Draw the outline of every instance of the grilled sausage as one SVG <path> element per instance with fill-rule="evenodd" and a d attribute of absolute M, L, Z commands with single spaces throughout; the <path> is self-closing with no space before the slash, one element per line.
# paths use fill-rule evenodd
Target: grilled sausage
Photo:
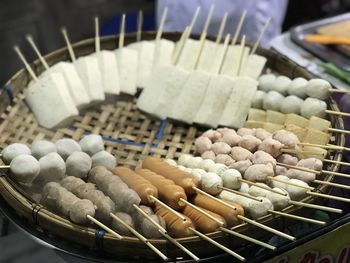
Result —
<path fill-rule="evenodd" d="M 143 160 L 142 167 L 150 170 L 167 178 L 171 180 L 176 184 L 182 187 L 185 191 L 187 195 L 190 195 L 195 194 L 195 190 L 193 190 L 192 186 L 198 187 L 199 183 L 197 179 L 190 174 L 186 172 L 182 171 L 175 167 L 167 163 L 159 158 L 153 157 L 147 157 Z"/>

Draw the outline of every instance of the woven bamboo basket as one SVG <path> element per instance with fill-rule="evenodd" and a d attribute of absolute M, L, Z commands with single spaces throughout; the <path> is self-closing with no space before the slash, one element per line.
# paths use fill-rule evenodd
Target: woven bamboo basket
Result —
<path fill-rule="evenodd" d="M 11 78 L 0 92 L 0 149 L 12 143 L 19 142 L 31 145 L 35 140 L 45 139 L 54 141 L 63 137 L 67 137 L 78 140 L 86 133 L 100 133 L 105 139 L 106 150 L 116 156 L 119 165 L 135 168 L 139 166 L 145 156 L 152 155 L 168 158 L 175 158 L 184 153 L 194 153 L 193 141 L 203 132 L 205 128 L 157 120 L 145 115 L 138 111 L 135 104 L 136 98 L 125 96 L 114 102 L 89 109 L 78 117 L 70 127 L 54 130 L 45 129 L 39 126 L 30 110 L 24 102 L 23 90 L 29 83 L 30 77 L 26 70 L 22 69 Z M 0 178 L 0 193 L 6 202 L 12 206 L 16 213 L 27 220 L 28 224 L 50 236 L 67 240 L 86 250 L 96 251 L 128 260 L 145 259 L 158 260 L 155 254 L 135 238 L 127 237 L 121 241 L 107 233 L 101 236 L 96 234 L 98 229 L 93 226 L 79 226 L 60 216 L 49 211 L 35 202 L 26 192 L 17 185 L 5 173 Z M 308 79 L 312 77 L 308 72 L 285 57 L 271 51 L 263 49 L 258 49 L 258 53 L 268 58 L 267 68 L 292 78 L 303 77 Z M 179 238 L 178 241 L 188 248 L 199 257 L 207 257 L 219 253 L 219 249 L 197 237 Z M 224 245 L 234 249 L 248 247 L 246 242 L 224 234 L 219 231 L 208 235 Z M 152 243 L 166 254 L 171 259 L 186 257 L 184 253 L 163 239 L 151 239 Z M 259 239 L 266 240 L 271 236 L 266 232 L 246 224 L 240 224 L 235 230 Z M 292 222 L 278 216 L 267 215 L 258 221 L 279 230 Z M 88 39 L 75 44 L 74 48 L 77 56 L 87 55 L 94 52 L 94 39 Z M 63 48 L 44 56 L 50 65 L 62 61 L 69 60 L 68 50 Z M 101 49 L 116 49 L 117 37 L 107 37 L 101 39 Z M 307 216 L 311 211 L 300 207 L 290 206 L 282 210 L 285 212 Z M 344 135 L 337 133 L 332 138 L 332 143 L 343 146 L 345 141 Z M 343 122 L 341 118 L 331 116 L 332 127 L 343 128 Z M 36 60 L 32 65 L 37 75 L 44 70 L 40 62 Z M 165 33 L 164 37 L 174 41 L 179 39 L 180 33 Z M 323 203 L 320 199 L 309 196 L 301 201 L 312 203 Z M 339 171 L 339 164 L 325 165 L 324 170 Z M 125 36 L 125 44 L 134 42 L 136 37 L 133 33 Z M 337 152 L 328 157 L 334 160 L 340 161 L 342 157 L 341 152 Z M 330 99 L 327 106 L 333 110 L 339 110 L 334 100 Z M 154 39 L 155 33 L 143 33 L 143 39 Z M 329 189 L 325 186 L 321 186 L 316 190 L 326 193 Z M 323 180 L 332 181 L 334 176 L 325 176 Z M 102 240 L 104 246 L 98 245 Z"/>

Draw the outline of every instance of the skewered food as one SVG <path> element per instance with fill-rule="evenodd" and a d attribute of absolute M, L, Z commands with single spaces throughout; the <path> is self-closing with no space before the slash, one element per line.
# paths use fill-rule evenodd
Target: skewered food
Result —
<path fill-rule="evenodd" d="M 285 97 L 282 102 L 281 105 L 280 109 L 282 113 L 287 113 L 285 114 L 291 113 L 300 114 L 300 111 L 303 100 L 296 96 L 292 95 Z"/>
<path fill-rule="evenodd" d="M 238 144 L 238 146 L 239 146 L 246 149 L 251 152 L 254 152 L 258 147 L 261 143 L 262 141 L 254 136 L 250 135 L 245 135 L 243 136 L 242 136 Z"/>
<path fill-rule="evenodd" d="M 85 136 L 79 141 L 79 145 L 80 145 L 82 151 L 85 152 L 91 156 L 94 155 L 94 154 L 104 150 L 104 143 L 102 137 L 99 135 L 94 134 L 90 134 L 90 135 Z"/>
<path fill-rule="evenodd" d="M 306 87 L 308 83 L 309 82 L 305 79 L 300 77 L 293 79 L 291 83 L 289 85 L 287 89 L 289 94 L 292 95 L 298 96 L 300 98 L 305 99 L 307 96 L 306 91 Z"/>
<path fill-rule="evenodd" d="M 69 176 L 74 176 L 80 178 L 85 178 L 92 167 L 92 162 L 91 157 L 87 154 L 83 152 L 74 152 L 67 158 L 66 163 L 66 174 Z"/>
<path fill-rule="evenodd" d="M 65 138 L 58 140 L 55 144 L 57 149 L 57 153 L 65 160 L 74 152 L 80 152 L 81 150 L 80 144 L 75 141 L 76 140 Z"/>
<path fill-rule="evenodd" d="M 129 235 L 130 233 L 129 229 L 120 223 L 120 222 L 113 218 L 112 220 L 112 224 L 111 225 L 114 230 L 121 234 L 125 235 Z M 128 214 L 124 212 L 116 212 L 115 215 L 117 216 L 123 221 L 130 226 L 130 227 L 135 228 L 135 224 L 133 218 Z"/>
<path fill-rule="evenodd" d="M 329 97 L 330 93 L 329 89 L 331 89 L 332 88 L 329 82 L 325 80 L 321 79 L 312 79 L 310 80 L 309 80 L 307 85 L 306 88 L 306 92 L 308 96 L 318 99 L 322 100 L 326 100 Z"/>
<path fill-rule="evenodd" d="M 268 153 L 267 153 L 263 151 L 255 151 L 251 159 L 252 163 L 255 164 L 267 164 L 269 163 L 273 165 L 274 168 L 276 165 L 276 159 Z"/>
<path fill-rule="evenodd" d="M 238 162 L 239 161 L 250 160 L 252 158 L 253 154 L 248 150 L 242 147 L 236 146 L 237 147 L 233 147 L 231 151 L 231 156 L 234 160 Z"/>
<path fill-rule="evenodd" d="M 64 161 L 61 156 L 57 153 L 53 152 L 46 155 L 39 160 L 40 168 L 40 172 L 36 179 L 36 182 L 42 185 L 44 185 L 49 182 L 58 182 L 62 180 L 66 175 L 66 166 Z"/>
<path fill-rule="evenodd" d="M 281 104 L 284 98 L 279 92 L 272 90 L 265 95 L 263 103 L 263 108 L 266 110 L 270 110 L 279 111 L 281 106 Z"/>
<path fill-rule="evenodd" d="M 238 189 L 241 187 L 241 183 L 242 184 L 240 179 L 242 179 L 241 173 L 238 170 L 234 169 L 227 169 L 227 170 L 220 174 L 223 182 L 223 186 L 232 189 Z"/>
<path fill-rule="evenodd" d="M 207 151 L 211 150 L 212 144 L 211 140 L 207 137 L 205 136 L 201 136 L 195 140 L 195 143 L 196 151 L 201 154 Z"/>
<path fill-rule="evenodd" d="M 100 151 L 92 155 L 91 160 L 92 158 L 92 167 L 99 166 L 103 166 L 107 168 L 108 170 L 112 170 L 117 165 L 116 158 L 111 154 L 106 151 L 102 150 L 104 151 Z"/>
<path fill-rule="evenodd" d="M 261 90 L 267 92 L 271 90 L 276 79 L 276 76 L 272 74 L 263 74 L 265 75 L 261 75 L 258 80 L 259 82 L 259 90 Z"/>
<path fill-rule="evenodd" d="M 250 181 L 257 182 L 262 182 L 266 181 L 267 177 L 270 176 L 274 176 L 274 172 L 273 165 L 270 163 L 266 164 L 254 164 L 249 167 L 245 172 L 243 177 L 248 180 Z"/>
<path fill-rule="evenodd" d="M 212 150 L 216 155 L 221 154 L 226 154 L 230 153 L 231 149 L 230 145 L 226 144 L 228 143 L 222 142 L 216 142 L 212 144 L 210 150 Z"/>
<path fill-rule="evenodd" d="M 301 115 L 307 118 L 312 118 L 310 117 L 314 116 L 322 118 L 325 118 L 326 115 L 325 110 L 327 109 L 327 105 L 326 102 L 320 100 L 315 98 L 308 98 L 302 103 L 301 108 Z"/>
<path fill-rule="evenodd" d="M 8 164 L 16 157 L 20 155 L 30 155 L 31 153 L 30 149 L 24 144 L 18 143 L 14 143 L 7 146 L 2 150 L 1 155 L 2 153 L 2 158 L 6 164 Z"/>
<path fill-rule="evenodd" d="M 33 182 L 39 174 L 40 170 L 40 165 L 39 163 L 33 156 L 25 154 L 21 154 L 12 159 L 10 166 L 11 177 L 12 177 L 18 182 L 25 184 L 29 184 Z"/>
<path fill-rule="evenodd" d="M 40 140 L 35 142 L 34 142 L 31 148 L 31 154 L 37 159 L 39 159 L 44 156 L 52 152 L 57 152 L 57 149 L 55 144 L 51 142 L 44 140 Z"/>
<path fill-rule="evenodd" d="M 203 174 L 201 177 L 201 189 L 210 194 L 215 195 L 217 194 L 222 190 L 217 187 L 219 186 L 223 187 L 223 181 L 221 177 L 217 174 L 215 173 L 210 172 Z"/>
<path fill-rule="evenodd" d="M 261 109 L 263 106 L 263 102 L 265 98 L 266 94 L 267 93 L 261 90 L 257 90 L 254 96 L 251 106 L 253 108 Z"/>
<path fill-rule="evenodd" d="M 138 63 L 138 56 L 137 51 L 134 50 L 127 47 L 122 47 L 115 50 L 115 55 L 116 55 L 119 73 L 120 87 L 120 91 L 127 94 L 134 95 L 136 92 L 136 83 Z"/>
<path fill-rule="evenodd" d="M 286 95 L 287 93 L 288 87 L 291 83 L 292 82 L 291 79 L 285 76 L 278 76 L 274 81 L 272 84 L 271 89 L 272 90 L 278 92 L 283 95 Z"/>

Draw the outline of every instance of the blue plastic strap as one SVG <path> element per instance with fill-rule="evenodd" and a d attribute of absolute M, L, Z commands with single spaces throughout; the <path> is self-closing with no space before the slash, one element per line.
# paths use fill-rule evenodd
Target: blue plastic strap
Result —
<path fill-rule="evenodd" d="M 103 250 L 103 239 L 104 241 L 105 231 L 102 229 L 97 229 L 95 233 L 95 242 L 96 246 L 99 250 Z"/>
<path fill-rule="evenodd" d="M 7 84 L 3 86 L 3 88 L 7 94 L 11 102 L 14 98 L 14 95 L 12 87 L 8 84 Z"/>

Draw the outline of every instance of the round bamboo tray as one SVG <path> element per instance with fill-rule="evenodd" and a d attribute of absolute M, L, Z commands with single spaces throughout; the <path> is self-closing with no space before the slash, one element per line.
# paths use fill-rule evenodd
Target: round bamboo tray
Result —
<path fill-rule="evenodd" d="M 136 99 L 128 96 L 121 96 L 116 103 L 112 103 L 90 108 L 79 116 L 70 127 L 54 130 L 45 129 L 39 126 L 30 110 L 24 102 L 23 91 L 30 81 L 30 77 L 26 70 L 22 69 L 11 78 L 0 92 L 0 149 L 12 143 L 19 142 L 31 145 L 35 140 L 45 139 L 54 141 L 63 137 L 68 137 L 78 140 L 86 133 L 100 133 L 105 139 L 106 150 L 116 156 L 119 165 L 135 168 L 139 166 L 145 156 L 152 155 L 168 158 L 175 158 L 184 153 L 194 153 L 193 141 L 206 129 L 202 127 L 191 126 L 165 121 L 156 120 L 138 111 L 135 104 Z M 0 178 L 0 193 L 7 203 L 11 205 L 18 215 L 25 218 L 31 225 L 49 236 L 53 236 L 70 241 L 82 249 L 101 252 L 131 261 L 143 259 L 159 260 L 156 255 L 134 237 L 127 237 L 121 241 L 108 234 L 102 232 L 93 226 L 88 227 L 77 225 L 62 217 L 51 212 L 39 205 L 22 189 L 11 180 L 5 172 Z M 298 77 L 311 78 L 311 74 L 285 57 L 271 51 L 263 49 L 258 49 L 258 54 L 265 56 L 268 60 L 267 67 L 274 71 L 292 78 Z M 190 237 L 177 239 L 185 246 L 198 256 L 202 258 L 220 253 L 218 249 L 197 237 Z M 152 243 L 165 253 L 168 257 L 174 260 L 180 257 L 187 257 L 184 253 L 164 240 L 160 239 L 151 239 Z M 208 235 L 217 241 L 233 249 L 245 247 L 246 242 L 224 234 L 219 231 Z M 259 239 L 266 240 L 271 236 L 266 232 L 246 224 L 240 224 L 235 230 Z M 280 230 L 292 222 L 287 219 L 276 216 L 268 215 L 258 220 L 262 223 Z M 87 55 L 94 52 L 94 39 L 88 39 L 75 44 L 74 49 L 77 56 Z M 45 56 L 49 65 L 70 59 L 66 48 L 62 48 Z M 101 39 L 101 49 L 116 49 L 117 37 L 107 37 Z M 290 206 L 282 211 L 307 216 L 311 211 L 300 207 Z M 343 147 L 345 140 L 344 135 L 339 133 L 332 137 L 332 143 Z M 332 127 L 343 128 L 343 122 L 341 118 L 331 115 Z M 44 70 L 41 64 L 38 60 L 31 64 L 38 75 Z M 180 33 L 165 33 L 163 37 L 174 41 L 179 39 Z M 310 196 L 301 201 L 312 203 L 322 203 L 321 199 Z M 325 165 L 324 170 L 339 171 L 339 164 Z M 125 44 L 134 42 L 136 37 L 133 33 L 125 36 Z M 339 161 L 343 158 L 341 152 L 336 152 L 328 158 Z M 330 109 L 339 110 L 334 100 L 329 99 L 328 104 Z M 154 39 L 155 33 L 143 33 L 143 39 Z M 320 186 L 317 191 L 325 193 L 329 190 L 326 186 Z M 325 176 L 323 180 L 332 181 L 334 176 Z"/>

